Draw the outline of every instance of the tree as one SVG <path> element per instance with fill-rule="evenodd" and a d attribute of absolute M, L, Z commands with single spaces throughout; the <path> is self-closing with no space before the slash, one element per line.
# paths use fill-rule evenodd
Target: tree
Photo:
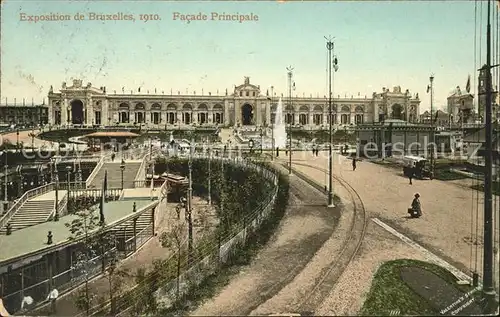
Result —
<path fill-rule="evenodd" d="M 94 249 L 90 233 L 98 227 L 99 223 L 99 216 L 95 214 L 92 210 L 82 210 L 74 213 L 78 217 L 69 223 L 64 224 L 69 228 L 71 235 L 68 239 L 73 240 L 81 239 L 77 247 L 76 258 L 73 264 L 73 269 L 83 274 L 85 287 L 78 293 L 75 304 L 80 311 L 85 311 L 88 316 L 93 297 L 90 293 L 88 283 L 91 263 L 92 264 L 96 265 L 94 260 L 97 254 L 96 249 Z"/>
<path fill-rule="evenodd" d="M 109 290 L 110 314 L 113 315 L 117 314 L 116 307 L 116 299 L 115 294 L 117 294 L 121 291 L 123 284 L 123 280 L 128 274 L 128 270 L 118 268 L 118 264 L 120 259 L 118 252 L 116 248 L 116 241 L 113 234 L 110 232 L 105 232 L 100 235 L 100 242 L 101 246 L 113 246 L 112 248 L 104 252 L 102 256 L 103 262 L 105 269 L 105 275 L 108 282 Z"/>
<path fill-rule="evenodd" d="M 179 276 L 180 278 L 181 265 L 182 247 L 186 234 L 186 225 L 184 221 L 180 220 L 172 225 L 171 230 L 162 233 L 159 238 L 161 243 L 162 247 L 170 249 L 175 255 L 177 260 L 176 273 L 176 300 L 178 301 L 180 298 L 180 283 Z"/>
<path fill-rule="evenodd" d="M 101 271 L 107 275 L 111 285 L 119 283 L 114 280 L 114 275 L 117 271 L 116 264 L 119 260 L 118 253 L 115 248 L 116 244 L 113 234 L 105 229 L 105 223 L 100 222 L 99 215 L 93 210 L 86 209 L 74 212 L 77 218 L 66 224 L 71 234 L 69 239 L 77 241 L 76 258 L 73 262 L 73 270 L 80 273 L 84 280 L 84 288 L 78 293 L 75 304 L 79 310 L 84 312 L 89 315 L 91 305 L 97 295 L 91 293 L 89 287 L 89 280 L 93 275 L 95 268 L 101 264 Z M 113 294 L 110 292 L 110 300 L 113 301 Z M 110 268 L 106 271 L 106 267 L 111 264 Z"/>

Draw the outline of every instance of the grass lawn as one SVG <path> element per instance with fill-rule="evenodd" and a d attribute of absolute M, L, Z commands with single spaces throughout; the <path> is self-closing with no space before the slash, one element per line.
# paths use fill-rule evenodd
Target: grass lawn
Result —
<path fill-rule="evenodd" d="M 500 182 L 494 181 L 492 183 L 492 189 L 493 195 L 499 195 L 500 197 Z M 472 185 L 471 188 L 476 190 L 484 192 L 484 183 L 481 181 L 482 182 L 476 185 Z"/>
<path fill-rule="evenodd" d="M 440 180 L 446 181 L 449 180 L 454 180 L 465 179 L 469 178 L 465 175 L 446 169 L 436 169 L 435 171 L 434 178 Z"/>
<path fill-rule="evenodd" d="M 371 288 L 360 313 L 361 315 L 378 316 L 388 316 L 392 313 L 397 312 L 397 315 L 413 315 L 422 316 L 439 315 L 440 312 L 431 307 L 429 303 L 423 298 L 412 290 L 400 277 L 400 268 L 411 266 L 423 268 L 436 274 L 454 286 L 458 290 L 465 293 L 473 288 L 466 285 L 458 285 L 455 283 L 457 279 L 452 273 L 441 267 L 430 263 L 414 260 L 402 259 L 384 263 L 378 270 L 373 279 Z"/>

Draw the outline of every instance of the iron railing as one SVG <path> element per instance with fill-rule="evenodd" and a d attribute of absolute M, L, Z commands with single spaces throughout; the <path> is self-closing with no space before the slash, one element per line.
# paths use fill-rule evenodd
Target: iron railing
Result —
<path fill-rule="evenodd" d="M 91 184 L 92 182 L 95 178 L 104 164 L 104 163 L 106 159 L 111 157 L 111 154 L 106 154 L 102 155 L 99 161 L 94 169 L 85 182 L 87 189 Z"/>
<path fill-rule="evenodd" d="M 54 190 L 54 183 L 50 183 L 27 191 L 10 207 L 10 208 L 0 219 L 0 229 L 7 224 L 7 223 L 22 206 L 25 202 L 34 197 L 48 192 Z"/>

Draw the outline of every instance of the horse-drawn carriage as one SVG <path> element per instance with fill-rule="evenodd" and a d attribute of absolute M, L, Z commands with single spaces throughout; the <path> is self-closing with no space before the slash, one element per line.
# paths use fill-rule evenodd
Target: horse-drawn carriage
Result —
<path fill-rule="evenodd" d="M 404 176 L 409 177 L 411 173 L 414 178 L 423 179 L 427 178 L 432 179 L 432 174 L 430 169 L 426 166 L 427 160 L 424 158 L 416 156 L 404 156 L 403 159 L 404 165 L 403 170 Z"/>

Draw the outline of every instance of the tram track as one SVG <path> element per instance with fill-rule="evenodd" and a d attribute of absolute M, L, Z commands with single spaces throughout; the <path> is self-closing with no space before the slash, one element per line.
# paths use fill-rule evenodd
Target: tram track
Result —
<path fill-rule="evenodd" d="M 340 185 L 346 189 L 351 199 L 353 206 L 353 219 L 349 228 L 348 235 L 343 242 L 334 261 L 327 267 L 323 271 L 319 277 L 315 282 L 313 287 L 299 303 L 297 307 L 296 311 L 301 312 L 307 312 L 304 314 L 310 314 L 316 310 L 333 288 L 348 266 L 358 253 L 364 239 L 367 230 L 368 218 L 363 202 L 355 189 L 341 177 L 333 175 L 333 177 Z M 292 172 L 299 178 L 325 194 L 327 194 L 325 188 L 292 166 Z M 317 170 L 323 172 L 327 171 L 322 168 L 308 164 L 296 162 L 293 164 Z M 283 163 L 284 168 L 289 164 Z"/>

